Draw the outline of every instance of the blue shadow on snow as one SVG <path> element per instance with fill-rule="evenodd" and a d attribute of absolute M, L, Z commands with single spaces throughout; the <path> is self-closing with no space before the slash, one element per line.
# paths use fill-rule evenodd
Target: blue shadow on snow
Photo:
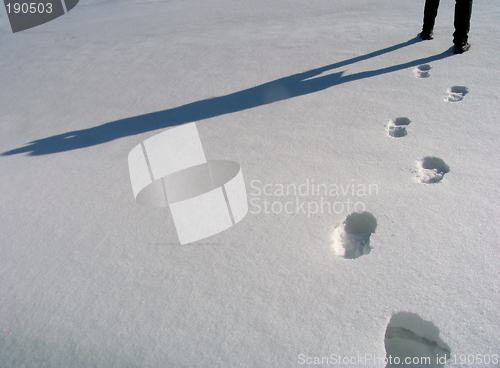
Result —
<path fill-rule="evenodd" d="M 202 100 L 165 110 L 123 119 L 86 129 L 72 131 L 33 141 L 23 147 L 8 151 L 1 154 L 3 156 L 25 153 L 32 156 L 49 154 L 93 146 L 120 138 L 174 126 L 236 112 L 291 98 L 316 92 L 345 83 L 381 75 L 424 64 L 433 62 L 453 55 L 451 48 L 439 54 L 389 67 L 343 76 L 343 71 L 323 76 L 318 75 L 328 71 L 394 51 L 421 41 L 419 36 L 405 42 L 360 56 L 322 67 L 275 80 L 261 85 L 223 96 Z"/>

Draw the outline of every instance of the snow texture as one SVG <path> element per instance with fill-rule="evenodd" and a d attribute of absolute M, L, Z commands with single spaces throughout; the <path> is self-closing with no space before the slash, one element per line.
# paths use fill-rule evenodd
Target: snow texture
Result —
<path fill-rule="evenodd" d="M 0 280 L 0 367 L 297 367 L 301 366 L 386 367 L 386 356 L 449 354 L 444 367 L 498 367 L 493 354 L 500 354 L 500 264 L 499 127 L 500 105 L 500 1 L 474 1 L 470 35 L 471 50 L 459 56 L 452 53 L 454 1 L 441 3 L 432 41 L 419 39 L 424 1 L 368 0 L 239 0 L 85 0 L 64 16 L 29 30 L 12 34 L 4 6 L 0 6 Z M 181 247 L 169 208 L 147 208 L 136 204 L 128 170 L 128 155 L 135 146 L 168 129 L 195 121 L 208 159 L 239 162 L 247 189 L 249 212 L 236 226 L 205 239 Z M 329 358 L 367 356 L 377 357 L 378 361 L 332 364 Z M 489 357 L 491 364 L 459 363 L 462 354 Z M 277 185 L 303 191 L 276 192 Z"/>

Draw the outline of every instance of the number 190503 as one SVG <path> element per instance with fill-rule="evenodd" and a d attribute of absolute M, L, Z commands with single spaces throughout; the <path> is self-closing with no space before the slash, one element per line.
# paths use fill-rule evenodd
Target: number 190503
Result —
<path fill-rule="evenodd" d="M 10 15 L 11 13 L 18 14 L 20 13 L 25 14 L 41 14 L 45 13 L 49 14 L 52 13 L 53 8 L 52 7 L 52 3 L 45 3 L 47 4 L 39 3 L 7 3 L 6 5 L 7 11 Z"/>
<path fill-rule="evenodd" d="M 79 0 L 3 0 L 5 5 L 12 30 L 14 33 L 38 26 L 53 20 L 63 15 L 73 9 L 78 4 Z"/>
<path fill-rule="evenodd" d="M 490 364 L 497 365 L 499 361 L 499 354 L 455 354 L 451 353 L 451 361 L 456 364 L 468 364 L 472 365 L 479 364 L 483 364 L 489 366 Z"/>

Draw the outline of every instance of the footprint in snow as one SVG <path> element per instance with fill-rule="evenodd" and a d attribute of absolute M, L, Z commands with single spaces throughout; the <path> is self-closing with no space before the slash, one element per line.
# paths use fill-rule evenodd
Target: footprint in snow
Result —
<path fill-rule="evenodd" d="M 430 64 L 424 64 L 417 66 L 414 70 L 414 72 L 417 78 L 426 78 L 430 77 L 430 69 L 432 68 Z"/>
<path fill-rule="evenodd" d="M 421 182 L 428 184 L 437 183 L 441 181 L 446 173 L 448 173 L 450 170 L 449 166 L 440 158 L 431 156 L 427 156 L 422 159 L 418 162 L 418 177 Z"/>
<path fill-rule="evenodd" d="M 386 368 L 399 367 L 403 365 L 406 367 L 429 367 L 440 368 L 445 366 L 447 360 L 451 358 L 451 349 L 440 337 L 440 331 L 432 322 L 424 320 L 416 314 L 407 312 L 401 312 L 393 315 L 387 327 L 384 341 L 385 345 L 386 354 L 388 361 Z"/>
<path fill-rule="evenodd" d="M 410 124 L 411 120 L 406 117 L 397 117 L 389 122 L 386 126 L 386 128 L 388 135 L 392 137 L 397 138 L 403 137 L 407 135 L 407 129 L 406 127 Z"/>
<path fill-rule="evenodd" d="M 468 92 L 469 92 L 467 87 L 463 86 L 453 86 L 448 89 L 448 96 L 444 100 L 448 102 L 456 102 L 461 101 Z"/>
<path fill-rule="evenodd" d="M 338 256 L 349 259 L 354 259 L 364 255 L 369 254 L 372 248 L 370 245 L 370 235 L 375 232 L 377 225 L 376 219 L 371 213 L 367 212 L 358 213 L 356 212 L 347 216 L 343 223 L 337 226 L 334 230 L 332 236 L 333 243 L 332 246 L 334 251 Z"/>

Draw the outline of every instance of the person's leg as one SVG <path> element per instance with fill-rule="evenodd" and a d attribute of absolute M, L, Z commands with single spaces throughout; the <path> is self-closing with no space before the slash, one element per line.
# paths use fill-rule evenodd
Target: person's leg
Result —
<path fill-rule="evenodd" d="M 432 31 L 434 27 L 435 21 L 436 16 L 437 16 L 439 4 L 440 0 L 426 0 L 424 10 L 423 31 Z"/>
<path fill-rule="evenodd" d="M 426 0 L 424 9 L 424 13 L 423 26 L 421 36 L 422 39 L 433 39 L 433 30 L 435 22 L 435 19 L 437 15 L 439 4 L 439 0 Z"/>
<path fill-rule="evenodd" d="M 472 7 L 473 0 L 456 0 L 455 9 L 455 14 L 454 23 L 455 31 L 453 35 L 453 41 L 455 45 L 466 45 L 468 40 L 468 35 L 470 27 L 470 22 Z"/>

